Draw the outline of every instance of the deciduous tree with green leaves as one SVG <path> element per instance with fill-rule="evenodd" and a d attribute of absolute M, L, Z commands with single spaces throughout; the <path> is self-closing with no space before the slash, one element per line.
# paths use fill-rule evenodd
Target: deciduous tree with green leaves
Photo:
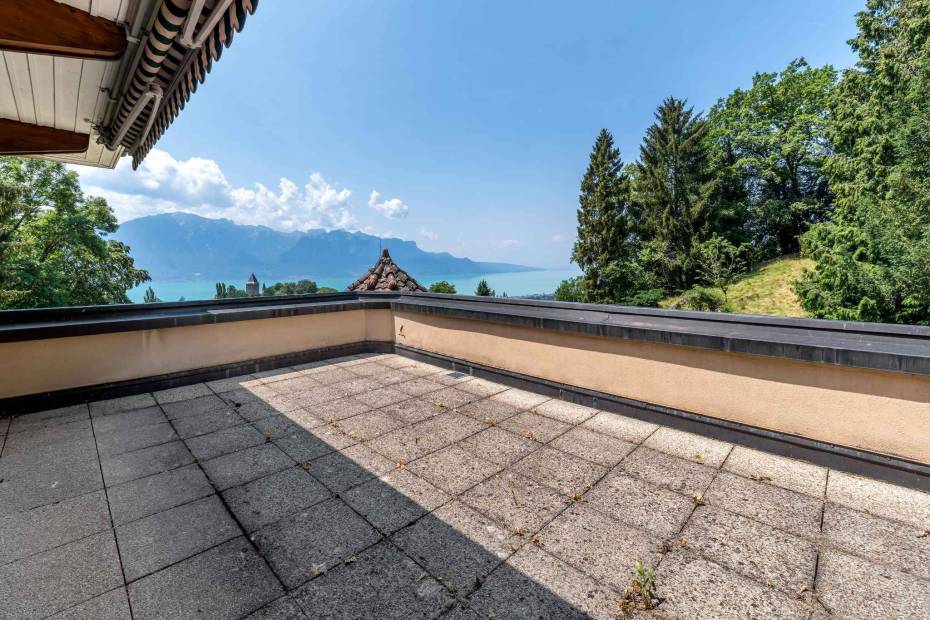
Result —
<path fill-rule="evenodd" d="M 106 237 L 118 229 L 115 215 L 104 199 L 83 196 L 77 174 L 58 163 L 30 158 L 0 157 L 0 293 L 0 308 L 19 308 L 122 303 L 130 303 L 126 291 L 150 279 L 146 271 L 135 266 L 128 245 Z"/>
<path fill-rule="evenodd" d="M 441 281 L 435 282 L 430 285 L 428 290 L 433 293 L 454 294 L 456 293 L 456 287 L 452 284 L 447 281 L 443 280 Z"/>
<path fill-rule="evenodd" d="M 832 143 L 829 137 L 829 106 L 838 73 L 830 66 L 812 68 L 803 58 L 792 61 L 782 72 L 755 73 L 750 89 L 737 89 L 710 109 L 709 118 L 714 172 L 725 208 L 736 220 L 743 209 L 747 235 L 757 249 L 758 259 L 797 252 L 799 248 L 798 237 L 811 225 L 828 219 L 833 198 L 824 169 L 825 160 L 832 152 Z"/>

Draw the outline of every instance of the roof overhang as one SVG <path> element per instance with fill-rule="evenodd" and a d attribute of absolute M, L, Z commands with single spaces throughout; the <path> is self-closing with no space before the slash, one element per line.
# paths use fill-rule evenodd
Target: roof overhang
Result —
<path fill-rule="evenodd" d="M 258 0 L 1 0 L 0 11 L 0 154 L 30 154 L 64 162 L 113 168 L 122 154 L 131 154 L 136 167 L 171 124 L 221 54 L 255 8 Z"/>

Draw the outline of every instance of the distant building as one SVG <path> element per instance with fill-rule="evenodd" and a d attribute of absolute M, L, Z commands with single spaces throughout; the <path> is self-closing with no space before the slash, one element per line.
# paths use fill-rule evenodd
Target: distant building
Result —
<path fill-rule="evenodd" d="M 252 273 L 249 278 L 246 284 L 245 290 L 247 295 L 252 296 L 256 296 L 260 295 L 260 285 L 254 273 Z"/>
<path fill-rule="evenodd" d="M 400 268 L 391 258 L 387 249 L 385 247 L 377 263 L 356 281 L 348 287 L 347 291 L 427 291 L 415 279 Z"/>

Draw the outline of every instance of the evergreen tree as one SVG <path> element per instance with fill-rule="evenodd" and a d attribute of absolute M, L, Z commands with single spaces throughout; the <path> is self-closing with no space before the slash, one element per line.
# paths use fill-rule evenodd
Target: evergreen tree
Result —
<path fill-rule="evenodd" d="M 652 242 L 647 267 L 657 272 L 665 286 L 674 289 L 686 289 L 693 280 L 693 247 L 709 236 L 714 213 L 712 197 L 714 185 L 709 164 L 708 134 L 709 124 L 682 100 L 670 97 L 659 106 L 655 116 L 656 120 L 646 131 L 635 173 L 635 197 L 641 209 L 643 236 Z"/>
<path fill-rule="evenodd" d="M 154 289 L 150 285 L 146 290 L 144 294 L 144 303 L 157 303 L 162 301 L 156 296 Z"/>
<path fill-rule="evenodd" d="M 475 293 L 476 296 L 487 296 L 494 297 L 496 294 L 494 290 L 490 288 L 486 280 L 482 278 L 479 282 L 476 288 Z"/>
<path fill-rule="evenodd" d="M 802 252 L 817 262 L 817 268 L 797 285 L 802 305 L 815 316 L 823 318 L 930 324 L 930 103 L 930 3 L 926 0 L 868 0 L 865 10 L 857 14 L 858 34 L 850 43 L 859 56 L 857 67 L 845 72 L 831 103 L 831 137 L 836 153 L 827 160 L 826 169 L 836 198 L 833 221 L 815 225 L 802 239 Z"/>
<path fill-rule="evenodd" d="M 573 248 L 572 259 L 584 271 L 582 286 L 586 299 L 596 303 L 615 302 L 630 293 L 634 285 L 632 258 L 635 253 L 635 237 L 632 233 L 631 218 L 630 180 L 624 170 L 619 151 L 614 145 L 613 137 L 609 131 L 601 129 L 591 153 L 589 164 L 582 180 L 577 217 L 577 240 Z"/>

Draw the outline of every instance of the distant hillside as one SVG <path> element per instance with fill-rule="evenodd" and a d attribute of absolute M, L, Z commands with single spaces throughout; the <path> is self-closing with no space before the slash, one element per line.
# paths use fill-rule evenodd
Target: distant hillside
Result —
<path fill-rule="evenodd" d="M 323 278 L 358 277 L 378 259 L 379 247 L 387 247 L 398 264 L 416 278 L 429 276 L 498 273 L 533 270 L 532 267 L 503 263 L 479 262 L 445 253 L 428 252 L 418 248 L 415 242 L 391 238 L 384 239 L 358 232 L 313 230 L 306 232 L 283 233 L 264 226 L 239 225 L 224 219 L 210 219 L 186 213 L 168 213 L 131 220 L 122 224 L 114 237 L 129 245 L 137 266 L 147 269 L 155 280 L 218 278 L 254 272 L 273 274 L 277 277 L 298 276 Z"/>
<path fill-rule="evenodd" d="M 801 306 L 793 287 L 794 283 L 803 275 L 804 270 L 812 270 L 815 265 L 814 261 L 793 256 L 786 256 L 762 264 L 757 268 L 736 282 L 728 292 L 729 302 L 734 312 L 738 313 L 798 317 L 804 317 L 808 314 Z M 665 299 L 660 305 L 666 307 L 673 305 L 678 296 Z"/>

